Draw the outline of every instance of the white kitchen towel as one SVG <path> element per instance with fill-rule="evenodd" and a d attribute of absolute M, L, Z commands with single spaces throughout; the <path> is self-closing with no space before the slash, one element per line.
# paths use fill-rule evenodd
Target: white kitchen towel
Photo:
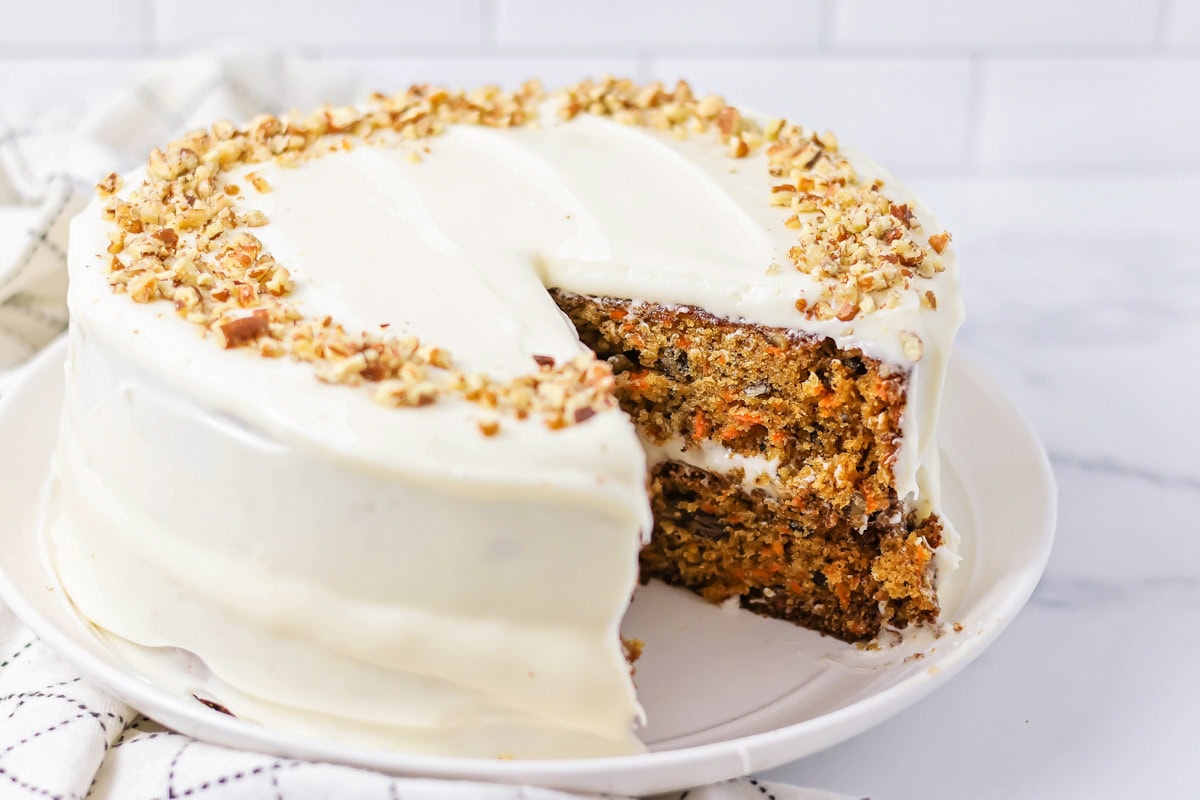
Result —
<path fill-rule="evenodd" d="M 327 763 L 314 763 L 222 748 L 162 728 L 76 674 L 17 621 L 10 610 L 0 607 L 0 798 L 123 800 L 169 800 L 176 797 L 203 800 L 241 800 L 245 799 L 298 800 L 333 798 L 340 800 L 570 800 L 581 796 L 544 789 L 395 777 Z M 831 800 L 837 796 L 745 779 L 663 796 L 664 800 L 743 800 Z"/>
<path fill-rule="evenodd" d="M 143 162 L 150 149 L 183 131 L 221 119 L 244 120 L 258 113 L 352 102 L 365 94 L 355 82 L 311 63 L 278 56 L 198 58 L 162 63 L 132 84 L 118 88 L 86 114 L 20 118 L 0 110 L 0 392 L 17 367 L 66 328 L 66 255 L 69 219 L 94 197 L 94 183 L 111 171 L 123 172 Z M 218 747 L 166 730 L 82 678 L 33 636 L 8 609 L 0 605 L 0 798 L 139 800 L 263 798 L 338 798 L 342 800 L 560 799 L 573 796 L 542 789 L 401 778 L 330 764 L 303 762 Z M 744 779 L 667 796 L 692 800 L 830 800 L 838 795 Z"/>

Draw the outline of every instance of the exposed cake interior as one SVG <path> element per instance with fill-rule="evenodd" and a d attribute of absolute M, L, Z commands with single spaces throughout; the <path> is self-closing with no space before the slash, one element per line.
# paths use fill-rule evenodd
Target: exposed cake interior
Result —
<path fill-rule="evenodd" d="M 641 558 L 642 580 L 656 577 L 692 589 L 714 603 L 736 598 L 746 607 L 774 617 L 788 619 L 850 641 L 873 638 L 884 625 L 899 627 L 936 618 L 938 606 L 933 586 L 932 552 L 942 542 L 939 518 L 905 510 L 895 492 L 891 468 L 898 447 L 907 373 L 854 351 L 840 350 L 829 340 L 780 329 L 730 322 L 699 311 L 556 291 L 555 301 L 574 323 L 584 343 L 613 366 L 621 405 L 634 421 L 648 449 L 655 531 Z"/>

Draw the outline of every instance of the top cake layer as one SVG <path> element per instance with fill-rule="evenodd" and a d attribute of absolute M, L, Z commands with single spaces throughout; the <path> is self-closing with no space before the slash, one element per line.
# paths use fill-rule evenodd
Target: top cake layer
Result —
<path fill-rule="evenodd" d="M 236 344 L 266 332 L 255 344 L 267 355 L 287 353 L 309 360 L 325 381 L 373 384 L 378 402 L 420 406 L 448 396 L 540 415 L 557 428 L 606 408 L 602 374 L 571 363 L 579 345 L 545 293 L 546 288 L 703 308 L 714 315 L 808 332 L 911 371 L 904 441 L 893 468 L 899 495 L 923 495 L 919 467 L 930 459 L 938 393 L 950 343 L 961 318 L 954 261 L 946 235 L 931 216 L 872 162 L 841 151 L 833 138 L 785 122 L 745 116 L 716 97 L 694 98 L 685 83 L 670 89 L 611 80 L 580 84 L 546 99 L 535 85 L 511 95 L 488 89 L 464 94 L 419 87 L 391 98 L 375 97 L 366 109 L 324 109 L 303 120 L 257 119 L 244 132 L 225 122 L 152 155 L 147 184 L 122 193 L 109 207 L 118 227 L 111 281 L 125 286 L 136 301 L 167 294 L 191 319 Z M 192 286 L 179 261 L 222 271 L 213 287 Z M 98 239 L 106 224 L 95 216 L 80 238 Z M 555 364 L 529 378 L 531 353 Z M 161 223 L 178 239 L 166 244 L 150 231 Z M 244 270 L 254 270 L 255 297 L 246 296 Z M 209 237 L 238 236 L 202 252 Z M 448 372 L 430 368 L 430 358 L 454 367 Z M 431 413 L 413 425 L 429 432 Z"/>

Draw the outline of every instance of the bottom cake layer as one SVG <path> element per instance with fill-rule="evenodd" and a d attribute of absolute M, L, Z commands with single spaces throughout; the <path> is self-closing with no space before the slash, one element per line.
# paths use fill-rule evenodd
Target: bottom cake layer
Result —
<path fill-rule="evenodd" d="M 653 468 L 651 491 L 655 525 L 651 543 L 641 552 L 642 581 L 654 578 L 691 589 L 715 604 L 737 597 L 743 607 L 768 616 L 786 619 L 850 642 L 875 638 L 885 627 L 904 628 L 910 624 L 934 622 L 939 609 L 933 586 L 932 554 L 942 539 L 940 520 L 933 515 L 919 522 L 895 504 L 870 516 L 866 529 L 857 532 L 843 519 L 831 515 L 826 524 L 813 527 L 801 509 L 759 490 L 745 491 L 740 479 L 676 462 L 664 462 Z"/>

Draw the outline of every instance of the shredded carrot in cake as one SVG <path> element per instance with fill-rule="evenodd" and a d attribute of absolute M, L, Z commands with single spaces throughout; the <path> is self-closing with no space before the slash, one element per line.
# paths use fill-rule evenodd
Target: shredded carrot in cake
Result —
<path fill-rule="evenodd" d="M 774 496 L 744 483 L 742 469 L 714 473 L 671 460 L 651 467 L 651 501 L 656 523 L 650 545 L 642 553 L 642 578 L 656 577 L 690 588 L 714 603 L 738 597 L 743 605 L 766 615 L 789 619 L 850 641 L 870 640 L 886 625 L 898 627 L 934 619 L 938 611 L 928 561 L 942 534 L 937 518 L 918 519 L 904 511 L 893 489 L 890 465 L 898 442 L 906 376 L 852 351 L 840 351 L 819 339 L 802 337 L 793 332 L 718 319 L 700 312 L 555 292 L 554 298 L 573 321 L 584 343 L 609 362 L 616 374 L 618 399 L 644 436 L 661 443 L 682 437 L 687 448 L 715 442 L 746 458 L 766 458 L 777 466 L 769 484 Z"/>

